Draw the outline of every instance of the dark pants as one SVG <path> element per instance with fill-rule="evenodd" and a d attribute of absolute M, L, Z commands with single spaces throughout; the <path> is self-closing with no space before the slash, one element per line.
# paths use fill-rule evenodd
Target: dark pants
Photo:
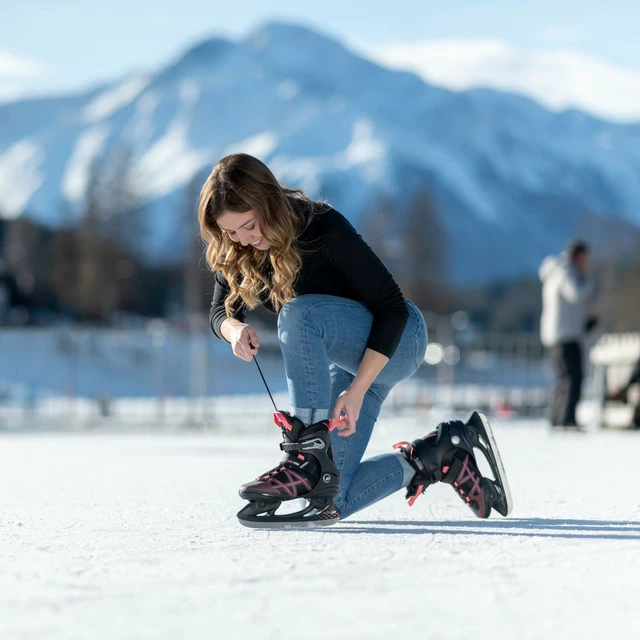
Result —
<path fill-rule="evenodd" d="M 576 340 L 559 344 L 553 348 L 552 353 L 556 374 L 556 385 L 553 402 L 551 416 L 552 425 L 558 426 L 565 425 L 571 426 L 576 424 L 576 418 L 575 414 L 577 405 L 580 399 L 583 377 L 582 347 Z"/>
<path fill-rule="evenodd" d="M 640 360 L 638 360 L 626 384 L 612 395 L 610 399 L 619 400 L 625 403 L 628 403 L 628 393 L 631 386 L 637 383 L 640 383 Z M 631 425 L 632 428 L 640 429 L 640 403 L 637 403 L 634 407 L 634 412 Z"/>
<path fill-rule="evenodd" d="M 635 383 L 640 383 L 640 360 L 638 360 L 627 384 L 627 387 Z"/>
<path fill-rule="evenodd" d="M 627 384 L 627 388 L 633 384 L 640 383 L 640 360 L 638 360 Z M 632 427 L 640 430 L 640 402 L 635 408 L 632 423 Z"/>

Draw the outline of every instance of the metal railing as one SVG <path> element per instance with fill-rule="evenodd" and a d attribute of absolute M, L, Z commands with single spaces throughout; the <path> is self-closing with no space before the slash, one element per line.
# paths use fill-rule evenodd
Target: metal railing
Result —
<path fill-rule="evenodd" d="M 270 412 L 270 404 L 255 367 L 234 357 L 229 347 L 205 331 L 176 330 L 157 320 L 144 329 L 119 330 L 72 327 L 50 328 L 0 328 L 0 429 L 46 428 L 83 429 L 107 425 L 114 427 L 146 426 L 157 429 L 164 426 L 217 427 L 223 423 L 243 424 L 243 417 Z M 547 407 L 553 378 L 536 334 L 477 334 L 440 344 L 434 341 L 419 372 L 395 388 L 383 408 L 386 412 L 423 411 L 442 406 L 456 410 L 478 409 L 540 416 Z M 284 409 L 288 406 L 284 365 L 273 339 L 270 349 L 261 349 L 260 362 L 269 383 Z"/>

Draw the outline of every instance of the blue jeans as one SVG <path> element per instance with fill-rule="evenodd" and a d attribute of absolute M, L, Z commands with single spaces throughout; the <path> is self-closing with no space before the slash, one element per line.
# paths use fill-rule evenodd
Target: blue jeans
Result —
<path fill-rule="evenodd" d="M 350 386 L 363 358 L 372 325 L 372 314 L 362 303 L 344 298 L 326 295 L 310 294 L 294 298 L 282 307 L 278 319 L 278 336 L 284 359 L 292 412 L 306 423 L 312 423 L 330 416 L 338 395 Z M 336 431 L 332 432 L 332 444 L 335 463 L 341 474 L 340 492 L 334 501 L 343 519 L 407 485 L 407 465 L 398 454 L 392 452 L 362 460 L 383 402 L 394 385 L 414 374 L 423 360 L 427 344 L 427 328 L 422 314 L 412 302 L 406 301 L 409 317 L 397 349 L 365 395 L 355 433 L 347 437 L 338 436 Z"/>

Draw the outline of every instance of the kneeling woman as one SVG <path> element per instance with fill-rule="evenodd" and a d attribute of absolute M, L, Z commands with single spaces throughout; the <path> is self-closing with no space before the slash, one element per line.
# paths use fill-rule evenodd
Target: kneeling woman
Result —
<path fill-rule="evenodd" d="M 210 316 L 213 333 L 229 342 L 235 356 L 250 362 L 261 346 L 254 327 L 244 322 L 246 310 L 262 305 L 278 314 L 278 338 L 283 354 L 292 412 L 276 412 L 276 423 L 282 428 L 284 457 L 278 466 L 240 488 L 240 495 L 251 502 L 237 516 L 246 526 L 324 525 L 336 522 L 405 487 L 411 504 L 429 485 L 439 481 L 449 482 L 478 517 L 487 518 L 492 507 L 505 516 L 511 509 L 511 497 L 501 461 L 488 421 L 476 412 L 466 424 L 456 421 L 443 423 L 423 439 L 397 444 L 398 451 L 362 460 L 382 404 L 394 385 L 414 374 L 424 358 L 428 335 L 422 314 L 413 303 L 405 299 L 390 273 L 352 225 L 333 208 L 309 199 L 302 191 L 283 188 L 264 163 L 244 153 L 221 158 L 202 187 L 198 216 L 208 264 L 215 274 L 215 286 Z M 296 513 L 279 515 L 276 511 L 283 501 L 305 497 L 309 507 Z M 483 478 L 475 460 L 474 447 L 486 455 L 495 479 Z"/>

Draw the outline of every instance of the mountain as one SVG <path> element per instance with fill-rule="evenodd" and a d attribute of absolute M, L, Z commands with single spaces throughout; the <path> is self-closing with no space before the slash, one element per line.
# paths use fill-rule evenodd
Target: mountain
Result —
<path fill-rule="evenodd" d="M 52 226 L 79 215 L 86 194 L 91 164 L 125 146 L 130 150 L 131 174 L 140 197 L 146 202 L 149 253 L 167 258 L 179 251 L 175 232 L 185 225 L 185 202 L 194 203 L 194 185 L 222 155 L 240 150 L 261 157 L 285 184 L 304 187 L 313 196 L 326 198 L 357 225 L 366 210 L 382 192 L 405 202 L 420 185 L 429 188 L 452 243 L 449 268 L 455 281 L 471 282 L 532 272 L 546 253 L 558 251 L 588 215 L 604 230 L 609 222 L 640 227 L 640 125 L 613 124 L 576 111 L 555 113 L 526 98 L 489 89 L 456 93 L 428 84 L 413 74 L 385 69 L 353 53 L 337 41 L 304 27 L 276 23 L 263 26 L 237 42 L 217 37 L 201 43 L 155 73 L 136 75 L 76 96 L 20 101 L 0 106 L 0 213 L 9 218 L 23 213 Z"/>

